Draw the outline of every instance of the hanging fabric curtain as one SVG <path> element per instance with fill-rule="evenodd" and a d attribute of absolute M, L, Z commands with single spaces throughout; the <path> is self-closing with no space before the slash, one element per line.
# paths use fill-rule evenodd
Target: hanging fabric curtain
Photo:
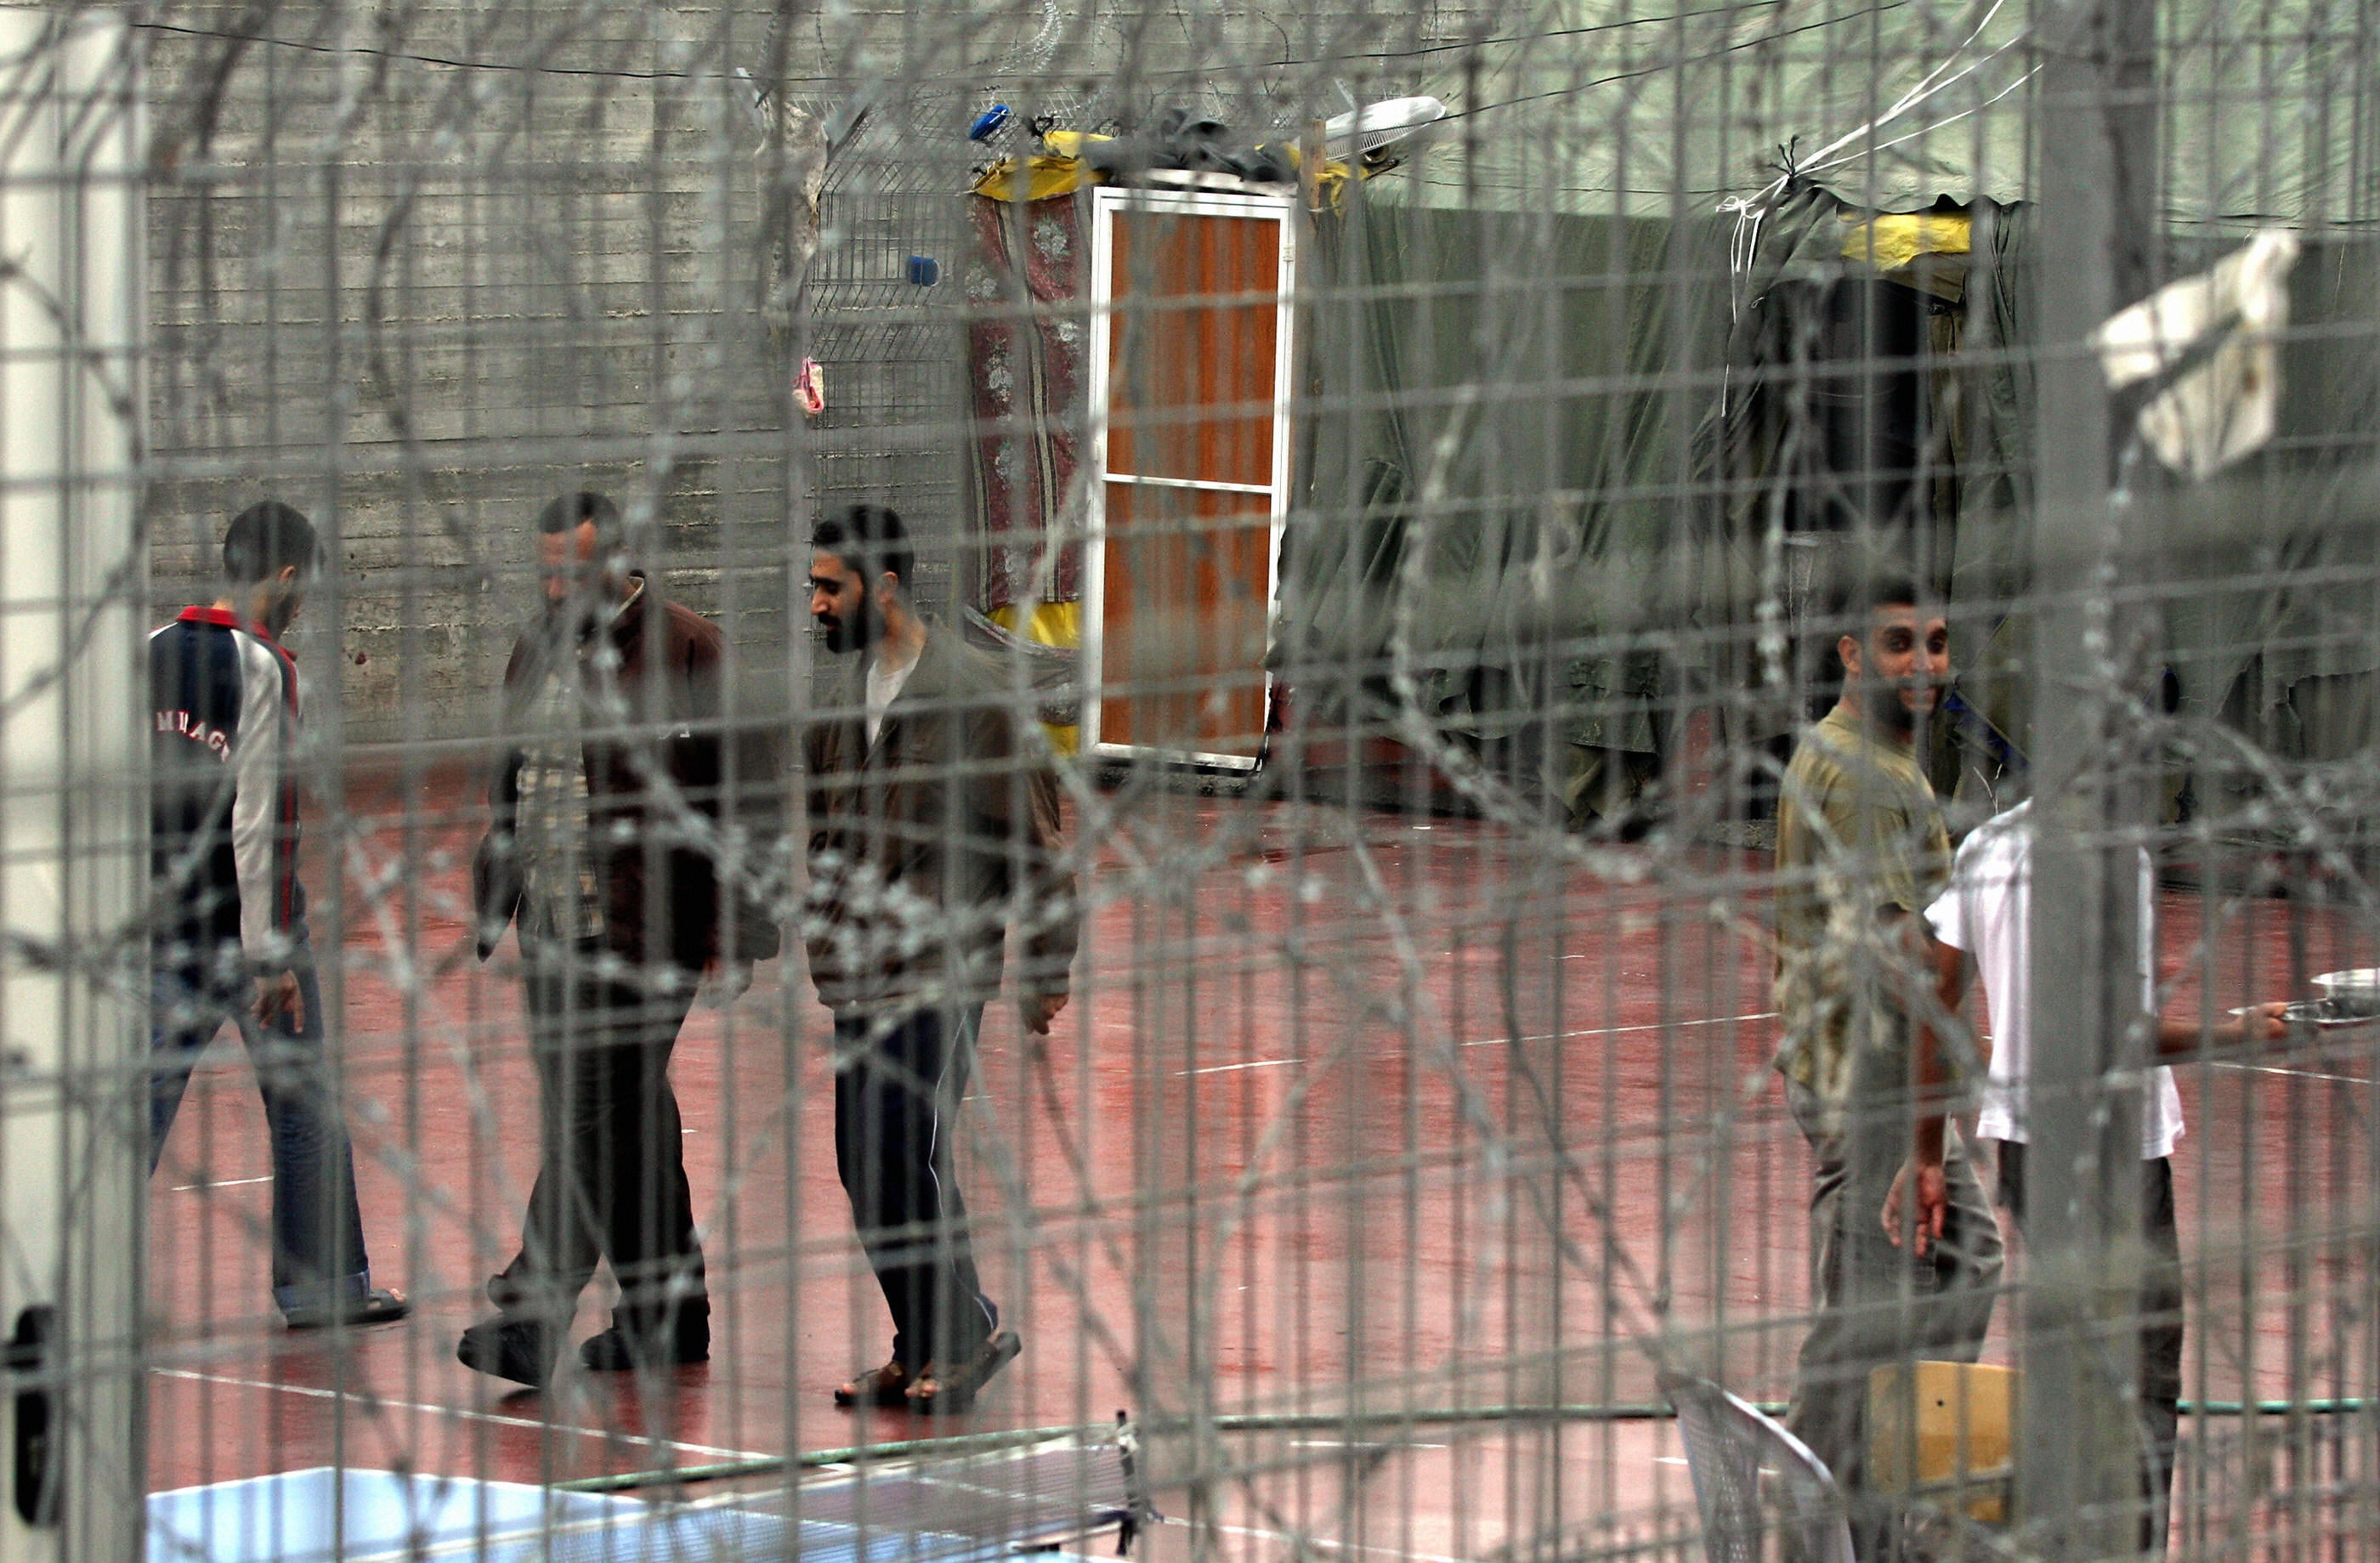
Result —
<path fill-rule="evenodd" d="M 978 560 L 978 606 L 996 616 L 1029 594 L 1048 602 L 1073 602 L 1081 593 L 1081 543 L 1071 535 L 1080 516 L 1068 511 L 1084 450 L 1087 348 L 1088 251 L 1080 195 L 1011 203 L 977 194 L 965 197 L 976 248 L 964 274 L 968 304 L 967 364 L 975 431 L 969 442 L 970 468 L 981 550 Z"/>

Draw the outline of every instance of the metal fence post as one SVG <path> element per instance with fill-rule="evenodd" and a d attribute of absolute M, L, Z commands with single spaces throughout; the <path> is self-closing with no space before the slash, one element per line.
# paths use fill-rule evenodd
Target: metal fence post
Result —
<path fill-rule="evenodd" d="M 145 576 L 134 520 L 145 321 L 142 114 L 133 34 L 121 19 L 0 9 L 0 236 L 10 269 L 0 279 L 0 1335 L 7 1341 L 8 1390 L 0 1404 L 0 1560 L 137 1558 L 145 1481 L 139 1318 L 143 1085 L 135 1044 L 145 970 L 136 920 L 147 865 L 137 612 Z"/>
<path fill-rule="evenodd" d="M 2138 855 L 2145 813 L 2144 769 L 2127 750 L 2132 627 L 2115 593 L 2133 549 L 2110 470 L 2116 421 L 2088 334 L 2146 284 L 2137 257 L 2155 219 L 2155 105 L 2147 91 L 2155 19 L 2153 0 L 2069 0 L 2041 12 L 2038 140 L 2039 442 L 2032 560 L 2039 597 L 2034 626 L 2036 839 L 2031 906 L 2032 1028 L 2030 1283 L 2022 1313 L 2023 1436 L 2020 1460 L 2021 1503 L 2044 1558 L 2101 1558 L 2136 1551 L 2143 1448 L 2131 1401 L 2141 1246 L 2138 1104 L 2108 1083 L 2135 1073 L 2144 1056 L 2140 1026 Z"/>

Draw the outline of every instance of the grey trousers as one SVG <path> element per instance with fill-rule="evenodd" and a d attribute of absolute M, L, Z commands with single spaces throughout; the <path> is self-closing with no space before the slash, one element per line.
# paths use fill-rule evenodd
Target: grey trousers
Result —
<path fill-rule="evenodd" d="M 1789 1079 L 1788 1103 L 1815 1157 L 1810 1220 L 1812 1324 L 1800 1353 L 1788 1426 L 1829 1467 L 1849 1506 L 1855 1543 L 1864 1557 L 1878 1556 L 1891 1515 L 1864 1498 L 1868 1375 L 1874 1367 L 1913 1359 L 1974 1362 L 1984 1344 L 2003 1269 L 2004 1243 L 1991 1203 L 1955 1126 L 1947 1130 L 1945 1169 L 1949 1206 L 1942 1237 L 1923 1258 L 1892 1243 L 1881 1222 L 1884 1201 L 1910 1149 L 1912 1120 L 1905 1089 L 1856 1091 L 1839 1130 L 1829 1131 L 1815 1094 Z"/>

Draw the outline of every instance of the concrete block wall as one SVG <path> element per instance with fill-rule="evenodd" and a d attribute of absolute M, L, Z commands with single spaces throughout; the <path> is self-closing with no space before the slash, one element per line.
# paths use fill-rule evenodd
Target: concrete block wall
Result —
<path fill-rule="evenodd" d="M 1291 16 L 1240 6 L 982 5 L 943 10 L 868 0 L 802 9 L 784 33 L 788 98 L 830 111 L 873 80 L 879 105 L 866 132 L 839 152 L 822 204 L 823 242 L 795 337 L 772 336 L 759 308 L 771 273 L 751 122 L 735 67 L 766 75 L 775 7 L 627 1 L 419 0 L 404 7 L 179 0 L 148 13 L 155 177 L 152 200 L 152 595 L 159 612 L 212 591 L 213 547 L 225 519 L 249 500 L 273 494 L 307 509 L 334 539 L 338 576 L 296 638 L 322 709 L 358 745 L 466 739 L 486 728 L 503 658 L 532 600 L 530 519 L 547 496 L 583 484 L 610 489 L 639 517 L 668 590 L 722 620 L 755 665 L 783 662 L 802 605 L 790 598 L 811 505 L 873 497 L 900 504 L 920 533 L 924 595 L 947 607 L 965 508 L 956 289 L 909 286 L 906 256 L 932 255 L 955 277 L 970 158 L 965 119 L 991 95 L 1075 99 L 1086 118 L 1175 101 L 1248 124 L 1281 99 L 1314 96 L 1315 70 L 1255 66 L 1364 45 L 1330 72 L 1369 95 L 1415 85 L 1413 46 L 1463 36 L 1482 17 L 1444 3 L 1383 16 L 1330 3 Z M 783 386 L 796 347 L 828 364 L 830 411 L 788 430 Z"/>
<path fill-rule="evenodd" d="M 735 641 L 762 654 L 784 644 L 787 439 L 774 404 L 773 347 L 755 321 L 765 268 L 752 126 L 726 73 L 736 18 L 720 8 L 620 4 L 568 7 L 425 3 L 405 9 L 400 28 L 382 8 L 203 4 L 174 6 L 150 38 L 159 174 L 152 197 L 152 587 L 160 610 L 212 591 L 213 544 L 230 513 L 267 493 L 298 503 L 334 538 L 338 574 L 297 638 L 321 709 L 337 709 L 355 742 L 463 738 L 484 726 L 513 629 L 531 609 L 532 515 L 552 492 L 586 484 L 612 491 L 638 518 L 671 592 L 727 619 Z"/>

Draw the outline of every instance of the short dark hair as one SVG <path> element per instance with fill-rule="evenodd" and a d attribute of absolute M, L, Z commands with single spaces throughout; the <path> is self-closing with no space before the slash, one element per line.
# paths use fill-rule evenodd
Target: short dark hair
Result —
<path fill-rule="evenodd" d="M 235 515 L 225 534 L 221 551 L 225 581 L 237 586 L 251 586 L 277 576 L 285 568 L 295 567 L 301 576 L 311 576 L 319 566 L 319 538 L 309 519 L 293 506 L 269 499 L 250 505 Z"/>
<path fill-rule="evenodd" d="M 616 503 L 600 491 L 582 490 L 560 495 L 549 502 L 539 514 L 537 525 L 540 534 L 557 534 L 576 531 L 580 526 L 591 523 L 596 528 L 598 551 L 615 546 L 623 531 L 623 517 Z"/>
<path fill-rule="evenodd" d="M 1875 570 L 1848 580 L 1836 596 L 1834 617 L 1840 623 L 1861 613 L 1895 606 L 1915 606 L 1925 600 L 1940 601 L 1940 594 L 1922 590 L 1916 576 L 1902 569 Z M 1843 633 L 1858 633 L 1846 624 Z"/>
<path fill-rule="evenodd" d="M 862 503 L 851 505 L 840 515 L 820 519 L 814 530 L 810 543 L 814 551 L 833 553 L 865 580 L 872 582 L 880 574 L 889 573 L 905 588 L 914 570 L 915 555 L 905 526 L 897 513 L 885 506 Z"/>
<path fill-rule="evenodd" d="M 1825 638 L 1816 696 L 1820 703 L 1829 705 L 1849 674 L 1840 658 L 1840 640 L 1846 634 L 1866 645 L 1868 630 L 1864 619 L 1877 610 L 1901 606 L 1915 607 L 1923 600 L 1940 601 L 1940 594 L 1923 591 L 1915 575 L 1896 566 L 1871 569 L 1844 578 L 1831 595 L 1832 611 L 1828 622 L 1835 632 Z"/>

